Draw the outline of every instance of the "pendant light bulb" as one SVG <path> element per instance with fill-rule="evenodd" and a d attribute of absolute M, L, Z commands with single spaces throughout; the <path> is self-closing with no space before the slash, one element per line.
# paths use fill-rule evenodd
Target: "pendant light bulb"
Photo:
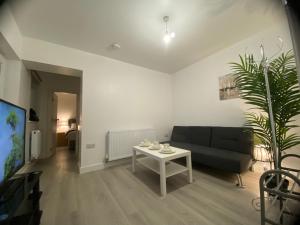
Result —
<path fill-rule="evenodd" d="M 166 44 L 168 44 L 170 42 L 171 38 L 171 36 L 170 35 L 166 33 L 167 34 L 165 34 L 163 39 Z"/>
<path fill-rule="evenodd" d="M 165 23 L 165 34 L 163 38 L 164 41 L 167 45 L 171 40 L 171 39 L 175 38 L 175 32 L 169 32 L 168 26 L 169 18 L 168 16 L 164 16 L 163 19 L 163 20 Z"/>

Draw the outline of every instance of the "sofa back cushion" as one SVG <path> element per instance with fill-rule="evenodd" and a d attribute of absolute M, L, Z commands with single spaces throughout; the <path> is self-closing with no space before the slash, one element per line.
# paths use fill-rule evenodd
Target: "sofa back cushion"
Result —
<path fill-rule="evenodd" d="M 211 127 L 197 126 L 191 126 L 190 129 L 190 138 L 191 144 L 199 145 L 204 146 L 210 147 L 211 135 Z"/>
<path fill-rule="evenodd" d="M 212 132 L 211 147 L 229 150 L 231 151 L 243 153 L 252 155 L 253 149 L 253 131 L 251 128 L 239 127 L 212 127 Z"/>
<path fill-rule="evenodd" d="M 171 139 L 171 141 L 176 142 L 190 143 L 190 131 L 189 127 L 185 126 L 174 126 L 173 129 Z"/>

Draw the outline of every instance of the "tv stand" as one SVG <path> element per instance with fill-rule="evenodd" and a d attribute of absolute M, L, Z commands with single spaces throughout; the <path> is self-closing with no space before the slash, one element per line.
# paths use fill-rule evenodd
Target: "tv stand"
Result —
<path fill-rule="evenodd" d="M 5 189 L 0 192 L 0 204 L 2 204 L 9 200 L 15 193 L 24 182 L 24 178 L 19 178 L 21 179 L 12 179 L 8 181 L 5 185 L 3 189 Z"/>
<path fill-rule="evenodd" d="M 10 181 L 7 185 L 5 189 L 0 195 L 0 225 L 39 225 L 42 213 L 39 202 L 42 193 L 39 186 L 39 179 L 42 172 L 30 172 L 32 173 L 27 173 L 15 175 Z"/>

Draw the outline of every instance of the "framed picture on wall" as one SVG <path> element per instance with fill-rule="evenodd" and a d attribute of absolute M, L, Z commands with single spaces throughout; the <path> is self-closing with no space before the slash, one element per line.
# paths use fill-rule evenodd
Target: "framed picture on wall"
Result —
<path fill-rule="evenodd" d="M 227 75 L 220 77 L 219 78 L 219 92 L 220 100 L 226 100 L 230 99 L 239 98 L 239 90 L 236 85 L 235 81 L 235 77 L 234 74 L 227 74 Z"/>

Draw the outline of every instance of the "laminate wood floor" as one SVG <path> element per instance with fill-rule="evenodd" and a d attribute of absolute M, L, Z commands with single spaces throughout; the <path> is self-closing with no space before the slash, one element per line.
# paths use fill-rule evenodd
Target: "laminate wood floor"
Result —
<path fill-rule="evenodd" d="M 41 199 L 41 207 L 43 211 L 42 225 L 171 225 L 229 225 L 251 225 L 260 223 L 259 212 L 255 211 L 251 204 L 251 200 L 258 196 L 258 174 L 249 172 L 243 176 L 247 189 L 239 189 L 233 184 L 234 176 L 194 165 L 193 175 L 195 181 L 191 184 L 187 183 L 185 175 L 178 175 L 167 179 L 167 196 L 163 200 L 160 196 L 159 176 L 137 164 L 137 172 L 133 174 L 129 163 L 111 167 L 103 170 L 80 175 L 76 171 L 76 162 L 73 154 L 66 150 L 59 150 L 53 158 L 41 161 L 32 167 L 31 170 L 42 170 L 41 188 L 44 193 Z"/>

